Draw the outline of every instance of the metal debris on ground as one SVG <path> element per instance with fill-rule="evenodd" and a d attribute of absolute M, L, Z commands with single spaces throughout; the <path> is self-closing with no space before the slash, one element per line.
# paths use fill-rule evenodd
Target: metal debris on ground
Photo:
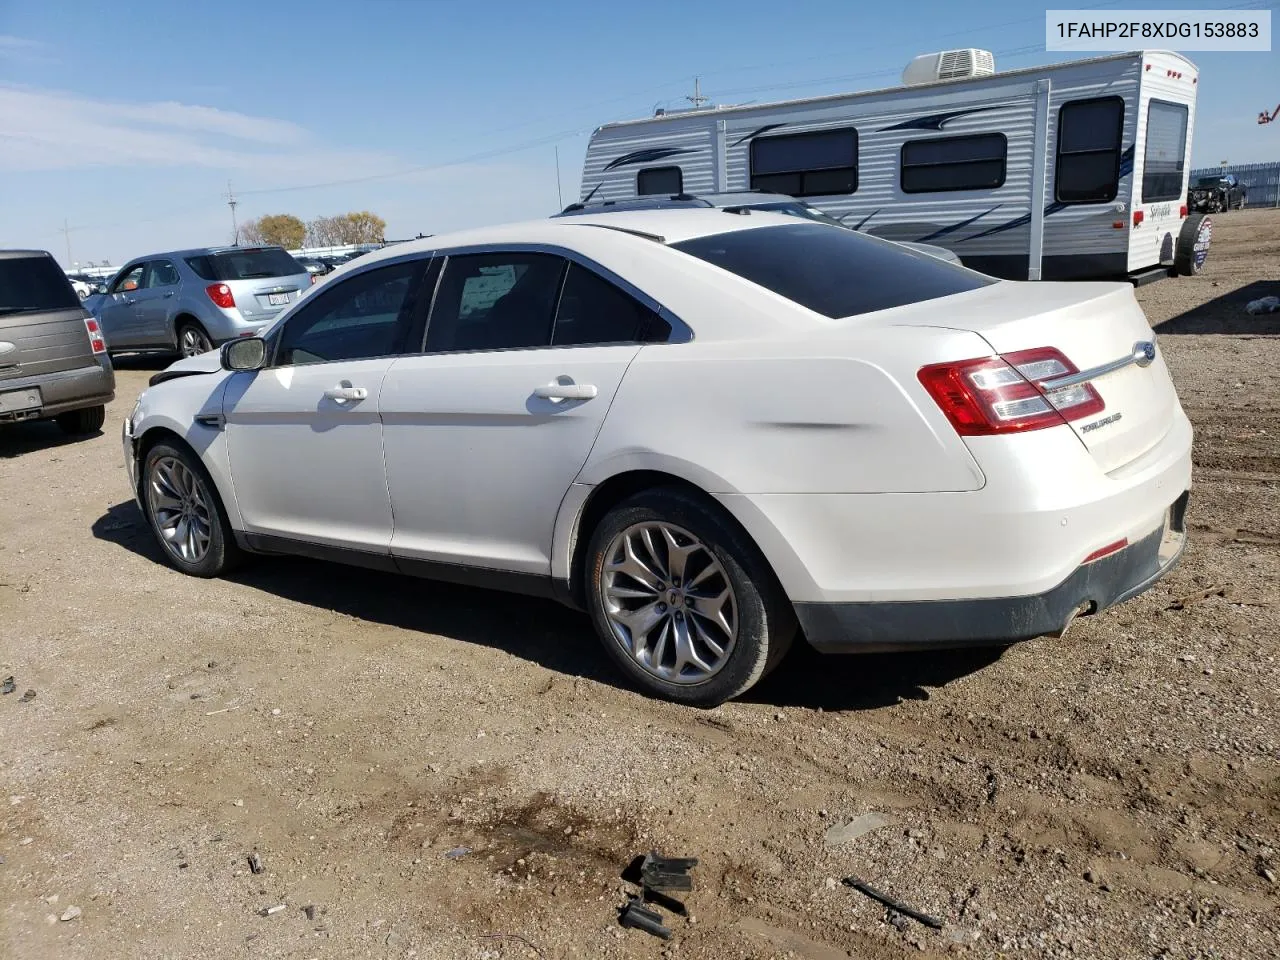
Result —
<path fill-rule="evenodd" d="M 471 848 L 463 846 L 459 846 L 450 850 L 445 853 L 445 857 L 449 859 L 457 859 L 463 857 L 472 852 Z"/>
<path fill-rule="evenodd" d="M 889 908 L 924 925 L 936 930 L 941 930 L 943 926 L 942 921 L 914 909 L 871 886 L 855 876 L 850 876 L 843 879 L 845 884 L 859 891 Z"/>
<path fill-rule="evenodd" d="M 1272 296 L 1268 296 L 1256 300 L 1250 301 L 1245 308 L 1246 312 L 1251 315 L 1258 315 L 1280 311 L 1280 297 Z"/>
<path fill-rule="evenodd" d="M 620 924 L 624 927 L 639 929 L 664 940 L 671 940 L 672 933 L 670 929 L 663 925 L 661 915 L 655 911 L 649 909 L 644 906 L 639 898 L 633 896 L 629 898 L 628 902 L 621 910 L 619 918 Z"/>
<path fill-rule="evenodd" d="M 20 697 L 20 702 L 24 703 L 28 703 L 36 699 L 37 694 L 34 689 L 29 689 Z"/>
<path fill-rule="evenodd" d="M 82 914 L 81 908 L 73 905 L 68 907 L 62 914 L 60 918 L 61 922 L 68 922 L 80 917 Z"/>
<path fill-rule="evenodd" d="M 9 676 L 0 683 L 0 695 L 7 695 L 15 692 L 16 687 L 15 678 L 14 676 Z"/>
<path fill-rule="evenodd" d="M 1165 609 L 1169 611 L 1179 611 L 1209 599 L 1216 596 L 1226 598 L 1231 588 L 1227 586 L 1214 586 L 1176 599 Z"/>
<path fill-rule="evenodd" d="M 265 869 L 261 859 L 258 853 L 255 851 L 247 856 L 248 864 L 252 874 L 256 875 L 262 873 Z"/>
<path fill-rule="evenodd" d="M 287 909 L 285 904 L 279 904 L 277 905 L 265 908 L 260 911 L 260 915 L 264 916 L 269 916 Z"/>
<path fill-rule="evenodd" d="M 644 857 L 641 866 L 641 886 L 648 890 L 673 890 L 688 891 L 692 890 L 693 884 L 689 871 L 698 864 L 697 858 L 663 858 L 655 850 Z"/>
<path fill-rule="evenodd" d="M 848 823 L 842 825 L 838 824 L 833 826 L 827 830 L 824 836 L 825 846 L 836 846 L 856 839 L 872 831 L 891 824 L 892 820 L 879 813 L 870 812 L 858 816 Z"/>

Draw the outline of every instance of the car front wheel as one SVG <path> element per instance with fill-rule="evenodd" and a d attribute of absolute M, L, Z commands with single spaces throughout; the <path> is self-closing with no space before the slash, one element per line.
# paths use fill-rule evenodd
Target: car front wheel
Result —
<path fill-rule="evenodd" d="M 141 499 L 148 522 L 168 562 L 181 572 L 200 577 L 216 577 L 231 569 L 241 557 L 212 479 L 194 454 L 176 444 L 161 441 L 148 452 L 143 465 Z"/>
<path fill-rule="evenodd" d="M 759 550 L 717 504 L 672 486 L 641 492 L 615 507 L 596 528 L 589 545 L 587 590 L 589 610 L 594 624 L 609 653 L 633 682 L 648 692 L 678 702 L 700 707 L 714 707 L 745 692 L 780 661 L 794 638 L 798 626 L 790 603 Z"/>

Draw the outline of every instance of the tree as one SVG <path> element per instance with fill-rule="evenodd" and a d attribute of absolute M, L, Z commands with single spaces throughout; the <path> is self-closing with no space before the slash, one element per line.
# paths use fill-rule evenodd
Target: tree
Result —
<path fill-rule="evenodd" d="M 309 222 L 306 227 L 308 244 L 314 246 L 330 246 L 354 244 L 381 243 L 385 238 L 386 221 L 382 218 L 368 211 L 357 211 L 337 215 L 317 218 Z"/>
<path fill-rule="evenodd" d="M 244 224 L 240 229 L 240 242 L 253 245 L 276 245 L 289 249 L 297 249 L 303 244 L 307 229 L 302 220 L 291 214 L 278 214 L 264 216 Z"/>

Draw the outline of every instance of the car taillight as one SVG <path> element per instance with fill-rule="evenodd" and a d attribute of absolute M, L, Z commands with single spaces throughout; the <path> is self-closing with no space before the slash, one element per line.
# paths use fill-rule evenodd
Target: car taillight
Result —
<path fill-rule="evenodd" d="M 965 436 L 991 435 L 1052 427 L 1102 411 L 1106 404 L 1091 384 L 1085 383 L 1047 389 L 1045 383 L 1079 372 L 1078 368 L 1057 349 L 1045 347 L 996 356 L 927 366 L 918 371 L 920 381 L 959 433 Z"/>
<path fill-rule="evenodd" d="M 234 297 L 230 288 L 226 283 L 215 283 L 206 287 L 206 292 L 212 301 L 218 306 L 225 309 L 234 308 L 235 304 Z"/>
<path fill-rule="evenodd" d="M 90 342 L 92 353 L 96 355 L 106 353 L 107 347 L 101 329 L 99 322 L 94 318 L 86 318 L 84 321 Z"/>
<path fill-rule="evenodd" d="M 314 274 L 310 274 L 310 284 L 313 285 L 317 282 L 317 276 Z"/>

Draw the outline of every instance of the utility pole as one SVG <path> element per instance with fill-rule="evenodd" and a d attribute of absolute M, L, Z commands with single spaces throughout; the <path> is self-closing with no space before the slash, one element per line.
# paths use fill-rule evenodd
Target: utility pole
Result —
<path fill-rule="evenodd" d="M 236 216 L 236 211 L 237 201 L 234 194 L 231 181 L 228 179 L 228 190 L 227 194 L 233 228 L 233 245 L 238 246 L 238 228 Z"/>
<path fill-rule="evenodd" d="M 68 221 L 64 217 L 64 225 L 63 230 L 66 247 L 66 263 L 69 268 L 71 265 L 71 256 L 70 233 Z"/>
<path fill-rule="evenodd" d="M 695 90 L 693 96 L 686 96 L 685 99 L 692 103 L 695 109 L 700 108 L 703 103 L 708 102 L 710 98 L 700 94 L 700 77 L 695 77 Z"/>
<path fill-rule="evenodd" d="M 557 193 L 559 205 L 559 209 L 563 210 L 564 207 L 562 195 L 559 159 L 558 144 L 555 147 L 556 172 L 557 188 Z"/>

